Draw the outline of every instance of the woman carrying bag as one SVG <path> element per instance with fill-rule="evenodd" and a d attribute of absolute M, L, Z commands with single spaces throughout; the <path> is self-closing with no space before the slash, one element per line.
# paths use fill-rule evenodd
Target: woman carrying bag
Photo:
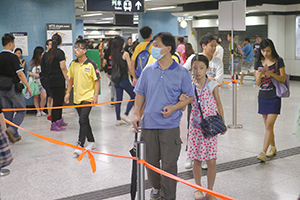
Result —
<path fill-rule="evenodd" d="M 124 51 L 125 44 L 125 40 L 121 37 L 120 36 L 116 36 L 112 42 L 111 58 L 112 62 L 112 70 L 111 79 L 114 83 L 114 84 L 116 91 L 117 101 L 122 101 L 123 97 L 123 93 L 124 89 L 127 92 L 131 99 L 135 99 L 135 94 L 133 91 L 133 87 L 129 81 L 128 70 L 128 66 L 131 66 L 131 60 L 128 52 Z M 121 107 L 121 103 L 116 103 L 115 106 L 116 116 L 117 120 L 116 122 L 116 126 L 123 125 L 127 123 L 131 123 L 131 121 L 128 116 L 129 113 L 134 104 L 133 100 L 132 102 L 128 102 L 125 114 L 121 116 L 120 117 Z M 136 72 L 132 72 L 130 73 L 134 73 Z"/>
<path fill-rule="evenodd" d="M 35 94 L 35 92 L 33 92 L 34 103 L 36 110 L 37 108 L 37 112 L 36 116 L 38 117 L 43 116 L 47 116 L 47 115 L 43 110 L 45 106 L 47 94 L 46 95 L 46 91 L 41 84 L 39 73 L 41 72 L 41 60 L 44 53 L 44 48 L 40 46 L 39 46 L 35 48 L 33 56 L 29 64 L 28 70 L 27 73 L 29 77 L 29 83 L 30 85 L 33 81 L 37 86 L 37 90 L 38 89 Z M 38 100 L 41 99 L 41 101 Z"/>
<path fill-rule="evenodd" d="M 278 81 L 283 83 L 286 79 L 285 67 L 283 59 L 279 56 L 275 49 L 273 42 L 269 39 L 264 39 L 260 44 L 258 60 L 255 64 L 256 76 L 256 83 L 259 87 L 258 102 L 259 107 L 257 112 L 262 115 L 264 122 L 266 131 L 263 145 L 263 149 L 261 153 L 257 157 L 260 161 L 265 162 L 267 157 L 271 157 L 277 154 L 277 149 L 275 145 L 274 125 L 278 115 L 280 114 L 281 106 L 281 98 L 276 95 L 276 88 L 272 81 L 272 77 Z M 275 72 L 277 67 L 280 73 Z M 271 147 L 268 153 L 267 151 L 270 145 Z"/>

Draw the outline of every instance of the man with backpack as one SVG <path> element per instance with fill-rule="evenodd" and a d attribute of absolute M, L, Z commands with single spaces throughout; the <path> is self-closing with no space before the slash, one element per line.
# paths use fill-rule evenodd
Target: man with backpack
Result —
<path fill-rule="evenodd" d="M 135 86 L 137 81 L 144 67 L 146 66 L 151 53 L 151 50 L 153 45 L 151 41 L 152 35 L 152 30 L 149 26 L 145 26 L 140 29 L 140 33 L 144 41 L 142 42 L 137 46 L 136 47 L 132 56 L 132 62 L 131 67 L 136 73 L 132 75 L 133 77 L 133 86 Z"/>

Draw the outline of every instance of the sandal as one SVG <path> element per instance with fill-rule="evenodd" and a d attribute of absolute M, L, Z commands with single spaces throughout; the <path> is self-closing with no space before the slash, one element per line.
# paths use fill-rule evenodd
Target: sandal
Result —
<path fill-rule="evenodd" d="M 199 190 L 197 190 L 194 192 L 194 196 L 195 200 L 205 200 L 203 193 Z"/>
<path fill-rule="evenodd" d="M 211 195 L 207 194 L 205 196 L 205 200 L 217 200 L 217 198 Z"/>

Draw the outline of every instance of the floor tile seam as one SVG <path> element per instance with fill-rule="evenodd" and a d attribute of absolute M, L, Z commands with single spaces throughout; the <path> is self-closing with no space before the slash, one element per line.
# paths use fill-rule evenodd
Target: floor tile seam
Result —
<path fill-rule="evenodd" d="M 238 160 L 231 161 L 223 163 L 217 164 L 217 173 L 234 170 L 234 169 L 238 169 L 249 166 L 261 164 L 258 159 L 257 161 L 255 157 L 248 157 L 250 158 L 246 158 Z M 268 160 L 268 162 L 296 155 L 300 154 L 300 147 L 294 147 L 294 148 L 282 150 L 283 151 L 278 151 L 277 155 Z M 107 190 L 110 194 L 113 191 L 117 190 L 118 191 L 117 193 L 113 193 L 113 196 L 120 196 L 126 194 L 124 191 L 119 191 L 118 190 L 129 184 L 124 184 L 126 185 L 121 185 L 116 187 L 108 188 L 92 192 L 93 193 L 103 193 Z M 188 180 L 193 179 L 192 174 L 191 176 L 190 171 L 186 171 L 181 173 L 180 174 L 179 172 L 178 177 L 188 177 L 184 180 Z M 202 170 L 202 176 L 206 176 L 206 171 Z M 242 164 L 238 166 L 232 164 L 238 164 L 241 162 L 243 163 Z M 145 189 L 148 189 L 149 185 L 147 179 L 147 188 Z M 252 162 L 248 162 L 249 164 L 247 165 L 247 161 L 249 161 L 249 160 Z M 81 195 L 87 196 L 87 193 Z M 111 199 L 112 196 L 107 197 Z M 285 154 L 287 152 L 290 154 Z M 290 153 L 288 152 L 293 151 Z M 246 161 L 245 163 L 242 162 Z"/>

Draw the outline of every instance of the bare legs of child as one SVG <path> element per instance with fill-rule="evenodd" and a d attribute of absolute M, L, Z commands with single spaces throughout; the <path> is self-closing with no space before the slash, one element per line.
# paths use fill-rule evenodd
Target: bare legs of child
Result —
<path fill-rule="evenodd" d="M 208 189 L 213 190 L 216 174 L 216 160 L 214 159 L 210 160 L 208 160 L 206 161 L 208 166 L 207 173 L 207 183 Z M 202 166 L 202 161 L 196 160 L 194 160 L 193 169 L 193 173 L 195 181 L 196 184 L 201 186 L 201 179 L 202 171 L 201 164 Z M 203 200 L 204 198 L 204 196 L 202 192 L 198 190 L 196 190 L 195 193 L 195 200 Z M 214 196 L 210 195 L 209 196 L 208 193 L 206 198 L 210 200 L 214 200 L 216 199 Z"/>

